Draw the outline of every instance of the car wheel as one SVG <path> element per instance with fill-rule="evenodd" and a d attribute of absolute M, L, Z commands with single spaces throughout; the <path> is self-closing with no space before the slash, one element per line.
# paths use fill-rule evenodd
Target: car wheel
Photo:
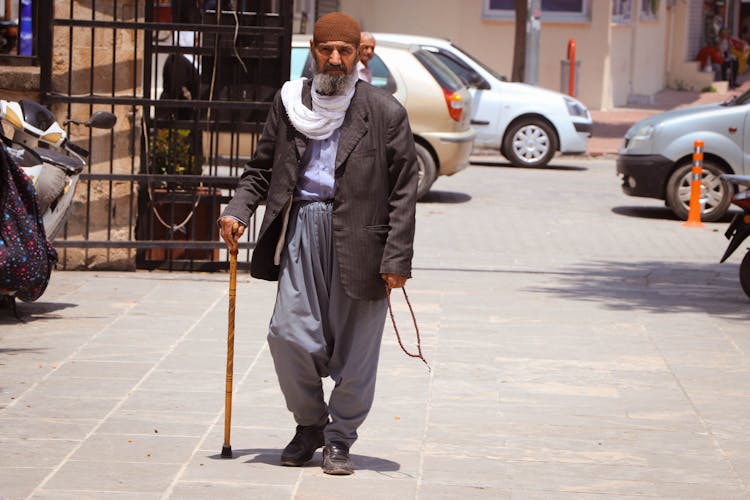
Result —
<path fill-rule="evenodd" d="M 746 295 L 750 298 L 750 251 L 747 251 L 740 265 L 739 270 L 739 277 L 741 286 Z"/>
<path fill-rule="evenodd" d="M 731 202 L 734 191 L 733 185 L 719 177 L 726 172 L 716 164 L 710 161 L 703 161 L 700 201 L 701 207 L 701 220 L 707 222 L 713 222 L 724 216 Z M 691 194 L 692 172 L 692 165 L 688 164 L 677 168 L 670 177 L 667 185 L 666 198 L 667 204 L 678 218 L 686 220 L 688 216 Z"/>
<path fill-rule="evenodd" d="M 415 143 L 415 147 L 417 156 L 418 170 L 419 176 L 417 190 L 417 197 L 418 199 L 422 197 L 429 191 L 437 176 L 437 170 L 434 159 L 429 151 L 423 146 L 418 143 Z"/>
<path fill-rule="evenodd" d="M 556 137 L 554 132 L 549 124 L 539 118 L 525 118 L 517 122 L 507 131 L 503 146 L 504 154 L 513 165 L 525 167 L 538 167 L 547 165 L 551 160 L 557 150 Z"/>

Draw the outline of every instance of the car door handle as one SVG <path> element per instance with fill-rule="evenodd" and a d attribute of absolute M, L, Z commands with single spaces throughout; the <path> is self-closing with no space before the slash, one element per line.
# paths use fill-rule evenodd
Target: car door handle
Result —
<path fill-rule="evenodd" d="M 483 120 L 471 120 L 470 123 L 472 125 L 489 125 L 490 123 L 489 121 Z"/>
<path fill-rule="evenodd" d="M 735 127 L 729 127 L 728 129 L 729 133 L 733 133 L 737 132 L 737 128 Z"/>

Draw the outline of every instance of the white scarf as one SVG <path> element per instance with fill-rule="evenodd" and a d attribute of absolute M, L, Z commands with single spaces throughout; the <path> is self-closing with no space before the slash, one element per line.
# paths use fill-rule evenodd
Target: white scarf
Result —
<path fill-rule="evenodd" d="M 355 85 L 351 86 L 344 95 L 328 96 L 317 94 L 314 81 L 312 85 L 312 101 L 313 109 L 311 110 L 302 103 L 302 90 L 306 77 L 297 80 L 287 81 L 281 89 L 281 98 L 287 113 L 294 127 L 310 139 L 317 140 L 327 139 L 336 130 L 342 125 L 345 115 L 355 91 Z"/>

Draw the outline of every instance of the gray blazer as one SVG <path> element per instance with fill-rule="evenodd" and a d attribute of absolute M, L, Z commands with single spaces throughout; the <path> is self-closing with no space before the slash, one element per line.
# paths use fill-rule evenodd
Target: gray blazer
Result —
<path fill-rule="evenodd" d="M 418 173 L 413 137 L 405 110 L 393 96 L 360 80 L 342 125 L 335 165 L 335 191 L 333 203 L 333 235 L 343 289 L 351 298 L 372 300 L 385 297 L 384 283 L 379 274 L 390 273 L 411 276 Z M 261 279 L 278 280 L 279 267 L 274 262 L 274 256 L 281 233 L 285 207 L 293 195 L 308 139 L 293 127 L 277 93 L 252 159 L 248 163 L 240 179 L 235 194 L 222 215 L 234 217 L 247 223 L 260 202 L 266 199 L 266 208 L 251 262 L 251 275 Z M 311 85 L 309 79 L 303 87 L 303 103 L 311 109 Z"/>

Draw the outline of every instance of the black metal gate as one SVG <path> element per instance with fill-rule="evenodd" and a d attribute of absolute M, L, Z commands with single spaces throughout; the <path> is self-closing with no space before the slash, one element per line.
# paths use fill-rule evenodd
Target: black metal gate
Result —
<path fill-rule="evenodd" d="M 215 224 L 223 204 L 231 197 L 237 178 L 253 149 L 274 94 L 289 75 L 292 15 L 292 0 L 174 1 L 72 1 L 65 8 L 46 0 L 41 12 L 54 12 L 49 22 L 39 22 L 49 29 L 38 33 L 43 98 L 59 118 L 85 118 L 96 110 L 105 109 L 118 115 L 118 124 L 114 131 L 80 137 L 71 129 L 73 139 L 92 151 L 91 163 L 81 178 L 75 203 L 65 231 L 55 242 L 66 268 L 150 268 L 212 270 L 226 267 L 226 255 Z M 247 239 L 240 244 L 245 266 L 254 243 L 255 224 L 252 220 Z"/>

